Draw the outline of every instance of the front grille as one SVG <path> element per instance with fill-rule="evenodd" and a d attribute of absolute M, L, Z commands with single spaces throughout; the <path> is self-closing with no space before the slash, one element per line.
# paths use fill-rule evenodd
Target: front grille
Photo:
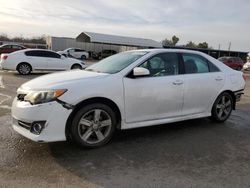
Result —
<path fill-rule="evenodd" d="M 28 94 L 19 94 L 18 93 L 17 98 L 19 101 L 24 101 L 24 97 Z"/>
<path fill-rule="evenodd" d="M 18 121 L 18 125 L 28 130 L 30 130 L 32 125 L 32 123 L 29 123 L 18 120 L 17 123 Z"/>

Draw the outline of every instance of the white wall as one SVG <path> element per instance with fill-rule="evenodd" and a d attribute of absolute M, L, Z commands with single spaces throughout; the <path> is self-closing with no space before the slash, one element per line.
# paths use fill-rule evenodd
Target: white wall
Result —
<path fill-rule="evenodd" d="M 139 48 L 135 47 L 128 46 L 112 45 L 95 43 L 77 42 L 74 38 L 70 38 L 54 37 L 48 37 L 46 41 L 49 49 L 56 51 L 64 50 L 64 49 L 72 47 L 80 48 L 87 51 L 92 51 L 97 53 L 100 52 L 105 49 L 116 50 L 114 51 L 120 52 L 130 50 L 134 50 Z"/>

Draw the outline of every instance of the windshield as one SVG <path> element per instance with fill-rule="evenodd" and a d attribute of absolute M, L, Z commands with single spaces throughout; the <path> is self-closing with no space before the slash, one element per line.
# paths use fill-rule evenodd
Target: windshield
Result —
<path fill-rule="evenodd" d="M 85 70 L 90 71 L 105 73 L 112 74 L 119 72 L 137 60 L 146 54 L 148 52 L 142 51 L 134 51 L 132 52 L 125 52 L 114 55 L 104 59 L 97 63 L 86 68 Z"/>

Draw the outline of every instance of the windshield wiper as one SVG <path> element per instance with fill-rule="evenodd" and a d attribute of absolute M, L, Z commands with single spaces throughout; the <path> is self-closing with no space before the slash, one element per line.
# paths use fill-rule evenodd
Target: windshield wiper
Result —
<path fill-rule="evenodd" d="M 87 71 L 95 72 L 99 73 L 103 73 L 104 72 L 93 70 L 95 69 L 84 69 Z"/>
<path fill-rule="evenodd" d="M 95 72 L 94 69 L 85 69 L 83 70 L 88 71 Z"/>

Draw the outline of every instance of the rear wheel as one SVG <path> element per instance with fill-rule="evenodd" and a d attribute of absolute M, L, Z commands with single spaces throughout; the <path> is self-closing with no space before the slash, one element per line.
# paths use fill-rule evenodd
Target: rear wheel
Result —
<path fill-rule="evenodd" d="M 82 66 L 77 64 L 75 64 L 70 68 L 73 69 L 82 69 Z"/>
<path fill-rule="evenodd" d="M 232 111 L 233 107 L 233 100 L 230 94 L 226 92 L 225 92 L 220 95 L 219 96 L 216 100 L 213 106 L 212 111 L 212 120 L 216 121 L 217 122 L 222 122 L 226 121 L 229 117 Z"/>
<path fill-rule="evenodd" d="M 93 148 L 101 146 L 107 143 L 111 138 L 115 130 L 115 129 L 117 122 L 115 114 L 112 109 L 108 106 L 103 104 L 97 103 L 95 104 L 91 104 L 86 106 L 77 112 L 72 122 L 71 133 L 72 139 L 78 144 L 84 147 Z"/>
<path fill-rule="evenodd" d="M 27 75 L 31 73 L 32 68 L 31 67 L 28 63 L 20 63 L 17 67 L 17 72 L 18 70 L 19 74 L 23 75 Z"/>
<path fill-rule="evenodd" d="M 83 54 L 81 57 L 82 60 L 85 60 L 86 58 L 85 54 L 84 56 Z"/>

